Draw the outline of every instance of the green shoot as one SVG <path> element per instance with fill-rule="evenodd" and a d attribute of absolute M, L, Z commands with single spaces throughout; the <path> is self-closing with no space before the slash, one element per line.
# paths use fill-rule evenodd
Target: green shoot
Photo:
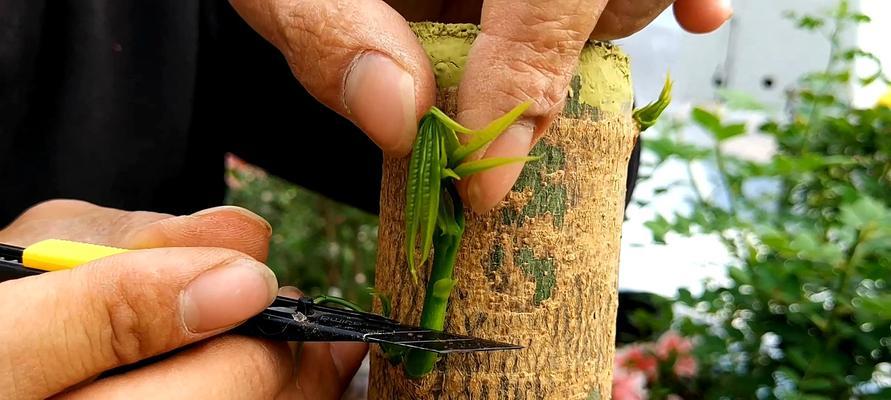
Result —
<path fill-rule="evenodd" d="M 406 191 L 405 228 L 406 239 L 405 246 L 406 256 L 413 279 L 417 282 L 417 266 L 423 264 L 433 255 L 424 304 L 421 316 L 421 327 L 429 329 L 442 330 L 444 326 L 448 300 L 455 283 L 452 277 L 454 267 L 464 230 L 463 206 L 454 185 L 456 181 L 474 174 L 511 163 L 533 161 L 539 157 L 484 158 L 472 161 L 463 161 L 470 155 L 493 141 L 522 115 L 531 103 L 525 102 L 480 130 L 476 131 L 464 127 L 433 106 L 422 119 L 409 165 Z M 388 359 L 395 360 L 403 359 L 407 376 L 421 377 L 433 370 L 437 357 L 432 353 L 416 350 L 400 353 L 385 349 Z M 465 144 L 460 144 L 456 133 L 470 135 L 469 141 Z M 415 257 L 419 250 L 421 255 L 420 260 Z"/>
<path fill-rule="evenodd" d="M 531 103 L 527 101 L 516 107 L 481 130 L 474 131 L 462 126 L 435 107 L 431 108 L 421 121 L 410 161 L 408 178 L 405 216 L 406 232 L 406 255 L 413 280 L 417 283 L 417 266 L 425 263 L 430 255 L 439 205 L 439 193 L 442 186 L 441 180 L 450 178 L 458 180 L 470 175 L 510 163 L 535 160 L 529 157 L 503 158 L 492 158 L 459 163 L 468 155 L 493 141 L 525 111 Z M 472 135 L 470 142 L 459 146 L 456 131 Z M 416 260 L 416 252 L 420 243 L 421 258 Z"/>
<path fill-rule="evenodd" d="M 633 112 L 633 117 L 637 122 L 642 133 L 644 131 L 655 124 L 660 116 L 671 102 L 671 95 L 673 84 L 669 76 L 667 75 L 663 88 L 657 100 Z"/>

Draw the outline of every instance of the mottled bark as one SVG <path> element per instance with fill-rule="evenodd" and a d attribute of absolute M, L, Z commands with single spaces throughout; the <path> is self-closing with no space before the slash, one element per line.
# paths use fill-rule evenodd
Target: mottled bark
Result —
<path fill-rule="evenodd" d="M 449 356 L 441 360 L 433 373 L 421 380 L 406 379 L 400 366 L 390 365 L 376 345 L 371 350 L 371 373 L 369 393 L 370 399 L 606 399 L 610 398 L 617 301 L 617 277 L 628 162 L 638 130 L 631 116 L 632 99 L 628 60 L 616 47 L 601 43 L 591 43 L 585 48 L 578 73 L 572 81 L 564 111 L 533 151 L 543 158 L 527 165 L 512 192 L 500 206 L 483 216 L 467 211 L 467 226 L 455 268 L 456 286 L 452 294 L 445 330 L 524 345 L 524 350 Z M 407 159 L 385 159 L 383 173 L 376 289 L 392 297 L 393 317 L 408 323 L 418 323 L 424 296 L 424 282 L 413 283 L 404 254 L 404 211 Z M 437 106 L 454 116 L 457 81 L 477 28 L 469 25 L 456 26 L 423 24 L 413 27 L 432 58 L 440 90 Z M 424 278 L 429 269 L 422 266 L 420 276 Z"/>

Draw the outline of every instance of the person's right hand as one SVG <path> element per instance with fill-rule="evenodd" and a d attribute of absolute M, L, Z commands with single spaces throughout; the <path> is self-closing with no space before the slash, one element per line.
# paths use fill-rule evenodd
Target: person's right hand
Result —
<path fill-rule="evenodd" d="M 114 210 L 76 201 L 50 201 L 30 209 L 0 233 L 0 242 L 25 246 L 47 238 L 75 240 L 138 250 L 108 257 L 75 268 L 0 283 L 0 398 L 28 399 L 59 398 L 91 398 L 338 399 L 365 355 L 365 344 L 306 343 L 298 355 L 285 343 L 221 334 L 269 306 L 278 291 L 274 274 L 264 265 L 271 229 L 263 219 L 241 208 L 220 207 L 185 216 Z M 112 369 L 161 355 L 161 359 L 136 369 L 96 381 L 97 376 Z M 175 349 L 176 355 L 162 357 Z"/>
<path fill-rule="evenodd" d="M 436 88 L 430 61 L 406 21 L 479 22 L 481 32 L 471 47 L 458 91 L 457 120 L 470 129 L 480 129 L 526 100 L 532 104 L 519 119 L 492 143 L 472 157 L 515 157 L 527 155 L 560 111 L 583 46 L 588 39 L 609 40 L 624 37 L 641 30 L 671 5 L 679 24 L 690 32 L 705 33 L 719 28 L 731 15 L 729 0 L 314 0 L 230 0 L 234 8 L 253 28 L 281 51 L 295 76 L 308 92 L 331 109 L 353 122 L 386 153 L 397 157 L 409 153 L 417 131 L 417 123 L 435 102 Z M 461 180 L 459 187 L 464 202 L 477 212 L 486 212 L 499 203 L 513 186 L 523 167 L 521 162 L 498 167 Z"/>

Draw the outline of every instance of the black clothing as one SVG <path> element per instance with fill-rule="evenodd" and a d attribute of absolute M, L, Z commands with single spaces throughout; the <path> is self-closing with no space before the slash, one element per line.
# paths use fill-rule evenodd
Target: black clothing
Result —
<path fill-rule="evenodd" d="M 112 207 L 184 214 L 220 204 L 224 196 L 224 155 L 227 150 L 292 182 L 372 212 L 377 212 L 381 156 L 379 149 L 349 122 L 314 100 L 295 80 L 279 52 L 248 27 L 224 0 L 187 1 L 177 0 L 129 1 L 97 0 L 5 0 L 0 3 L 0 183 L 0 228 L 32 204 L 52 197 L 77 198 Z M 322 128 L 308 129 L 309 121 Z M 329 170 L 334 161 L 343 167 Z"/>
<path fill-rule="evenodd" d="M 224 196 L 224 154 L 229 151 L 281 177 L 342 202 L 376 213 L 381 173 L 381 152 L 352 124 L 320 104 L 299 85 L 279 52 L 251 29 L 224 0 L 164 0 L 142 1 L 104 0 L 0 0 L 0 183 L 0 229 L 34 203 L 51 198 L 77 198 L 112 208 L 186 214 L 222 203 Z"/>

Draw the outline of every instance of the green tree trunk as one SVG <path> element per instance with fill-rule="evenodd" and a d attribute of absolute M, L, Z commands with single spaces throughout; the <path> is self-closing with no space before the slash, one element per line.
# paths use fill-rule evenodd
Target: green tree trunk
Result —
<path fill-rule="evenodd" d="M 617 277 L 626 183 L 627 165 L 638 131 L 632 117 L 633 100 L 627 57 L 609 43 L 589 43 L 583 51 L 579 68 L 567 94 L 565 110 L 532 152 L 544 158 L 527 166 L 507 199 L 496 209 L 482 216 L 467 211 L 467 224 L 455 268 L 456 287 L 452 293 L 445 330 L 524 345 L 524 350 L 449 356 L 440 361 L 433 373 L 418 381 L 406 378 L 400 366 L 390 365 L 376 345 L 371 350 L 372 365 L 369 391 L 370 399 L 610 399 L 617 301 Z M 404 254 L 404 209 L 407 159 L 385 159 L 381 198 L 380 244 L 376 274 L 376 290 L 391 296 L 394 319 L 417 324 L 424 299 L 425 281 L 413 283 Z M 424 24 L 412 26 L 433 61 L 439 87 L 437 106 L 454 116 L 457 87 L 469 48 L 478 31 L 474 25 Z M 422 279 L 430 271 L 425 265 L 419 272 Z"/>

